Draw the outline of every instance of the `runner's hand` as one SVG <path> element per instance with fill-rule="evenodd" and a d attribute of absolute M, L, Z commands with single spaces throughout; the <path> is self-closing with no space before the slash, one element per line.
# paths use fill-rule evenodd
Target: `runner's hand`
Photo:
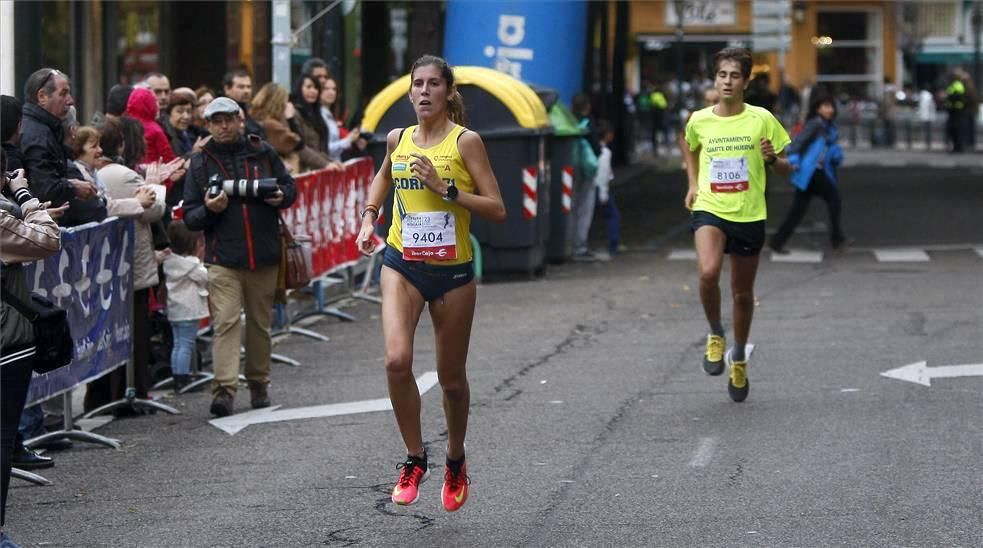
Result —
<path fill-rule="evenodd" d="M 773 146 L 770 140 L 766 138 L 762 137 L 760 140 L 760 145 L 763 158 L 768 163 L 774 162 L 777 157 Z"/>
<path fill-rule="evenodd" d="M 410 168 L 412 173 L 432 191 L 443 196 L 443 188 L 441 188 L 442 182 L 429 158 L 421 154 L 413 152 L 409 154 L 417 159 L 410 162 Z"/>
<path fill-rule="evenodd" d="M 360 253 L 366 256 L 370 256 L 374 250 L 373 236 L 375 230 L 374 221 L 370 221 L 366 218 L 362 223 L 360 231 L 356 239 L 356 245 Z M 372 218 L 375 219 L 374 215 Z"/>
<path fill-rule="evenodd" d="M 684 200 L 684 205 L 687 210 L 692 210 L 694 203 L 698 193 L 698 189 L 689 189 Z"/>

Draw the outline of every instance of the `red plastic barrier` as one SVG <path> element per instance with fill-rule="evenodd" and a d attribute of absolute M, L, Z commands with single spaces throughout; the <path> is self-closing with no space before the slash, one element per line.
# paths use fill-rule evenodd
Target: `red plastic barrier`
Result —
<path fill-rule="evenodd" d="M 294 234 L 308 234 L 312 240 L 312 263 L 314 277 L 319 277 L 361 259 L 355 241 L 362 222 L 359 215 L 365 206 L 368 189 L 374 174 L 374 167 L 370 158 L 360 158 L 346 162 L 344 171 L 319 170 L 295 177 L 298 195 L 296 201 L 285 213 L 284 217 Z"/>

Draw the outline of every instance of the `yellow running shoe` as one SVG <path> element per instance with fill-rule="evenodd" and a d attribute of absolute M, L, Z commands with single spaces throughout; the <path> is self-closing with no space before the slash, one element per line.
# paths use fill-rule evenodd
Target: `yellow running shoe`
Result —
<path fill-rule="evenodd" d="M 748 397 L 750 383 L 747 374 L 747 360 L 738 362 L 731 361 L 729 350 L 726 355 L 726 360 L 730 368 L 730 378 L 728 384 L 728 392 L 731 399 L 735 402 L 742 402 Z"/>
<path fill-rule="evenodd" d="M 706 351 L 703 363 L 703 369 L 708 375 L 717 376 L 723 373 L 724 369 L 724 357 L 725 341 L 724 337 L 711 334 L 707 335 Z"/>

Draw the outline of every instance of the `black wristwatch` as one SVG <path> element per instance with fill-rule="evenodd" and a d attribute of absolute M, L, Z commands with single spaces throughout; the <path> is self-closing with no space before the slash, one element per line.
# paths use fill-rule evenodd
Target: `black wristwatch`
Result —
<path fill-rule="evenodd" d="M 448 201 L 454 201 L 457 199 L 459 192 L 455 185 L 449 185 L 444 196 L 442 198 L 443 200 Z"/>

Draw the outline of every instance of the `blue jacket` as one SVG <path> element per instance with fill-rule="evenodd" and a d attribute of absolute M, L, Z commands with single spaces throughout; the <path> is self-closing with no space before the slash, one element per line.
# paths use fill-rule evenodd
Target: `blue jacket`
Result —
<path fill-rule="evenodd" d="M 807 190 L 821 157 L 825 176 L 833 183 L 837 182 L 836 170 L 843 160 L 843 151 L 837 142 L 838 132 L 836 126 L 832 121 L 826 123 L 820 116 L 815 116 L 808 121 L 803 129 L 795 138 L 789 146 L 788 160 L 795 167 L 790 179 L 791 183 L 801 191 Z"/>

